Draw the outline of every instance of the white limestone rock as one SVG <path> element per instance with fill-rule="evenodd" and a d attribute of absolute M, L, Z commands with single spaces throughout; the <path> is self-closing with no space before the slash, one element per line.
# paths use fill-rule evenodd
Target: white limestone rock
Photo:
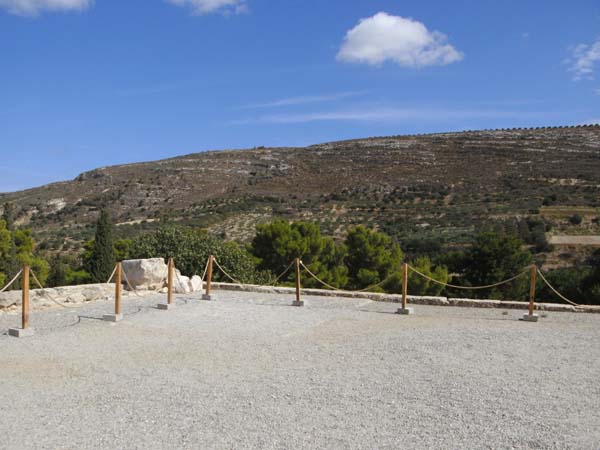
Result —
<path fill-rule="evenodd" d="M 173 292 L 180 294 L 188 293 L 192 292 L 190 284 L 190 278 L 182 275 L 178 269 L 175 269 L 175 274 L 173 282 Z"/>
<path fill-rule="evenodd" d="M 201 276 L 195 275 L 190 279 L 190 286 L 191 292 L 197 292 L 202 291 L 203 284 Z"/>
<path fill-rule="evenodd" d="M 162 258 L 155 258 L 151 259 L 127 260 L 122 262 L 123 271 L 126 275 L 131 285 L 136 289 L 142 289 L 159 290 L 164 286 L 164 282 L 167 276 L 167 265 Z"/>

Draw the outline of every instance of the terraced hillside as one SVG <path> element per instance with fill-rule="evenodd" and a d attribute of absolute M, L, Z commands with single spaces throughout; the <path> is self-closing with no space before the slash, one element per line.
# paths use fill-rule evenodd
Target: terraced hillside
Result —
<path fill-rule="evenodd" d="M 494 224 L 542 214 L 562 234 L 598 234 L 600 210 L 600 126 L 498 130 L 373 138 L 329 143 L 302 148 L 257 148 L 249 150 L 203 152 L 161 161 L 101 168 L 80 175 L 74 180 L 0 196 L 0 202 L 15 202 L 19 222 L 31 226 L 49 249 L 77 248 L 90 234 L 100 206 L 108 204 L 123 236 L 151 227 L 164 218 L 207 227 L 229 239 L 245 240 L 252 234 L 255 224 L 276 217 L 318 220 L 329 233 L 341 233 L 348 225 L 360 223 L 378 226 L 398 239 L 439 237 L 448 243 L 465 243 L 475 231 Z M 568 221 L 574 211 L 582 211 L 582 222 L 575 226 Z"/>

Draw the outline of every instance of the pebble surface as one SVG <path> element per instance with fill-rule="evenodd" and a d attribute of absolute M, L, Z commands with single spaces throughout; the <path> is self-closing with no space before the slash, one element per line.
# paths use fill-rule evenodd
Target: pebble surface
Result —
<path fill-rule="evenodd" d="M 361 299 L 306 297 L 303 309 L 290 306 L 294 298 L 288 295 L 216 291 L 213 302 L 200 301 L 200 294 L 177 295 L 177 308 L 164 312 L 155 308 L 166 296 L 127 299 L 124 303 L 125 320 L 114 325 L 99 319 L 112 309 L 112 301 L 100 301 L 69 309 L 56 308 L 32 313 L 33 337 L 18 339 L 7 336 L 6 329 L 20 325 L 20 315 L 0 313 L 0 405 L 0 449 L 311 449 L 315 448 L 374 449 L 591 449 L 600 448 L 600 315 L 548 312 L 537 324 L 519 321 L 523 311 L 416 306 L 413 316 L 394 315 L 398 305 Z"/>

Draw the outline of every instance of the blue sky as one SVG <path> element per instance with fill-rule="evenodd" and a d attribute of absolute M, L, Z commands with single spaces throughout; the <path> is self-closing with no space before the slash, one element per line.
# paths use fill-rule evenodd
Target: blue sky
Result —
<path fill-rule="evenodd" d="M 0 0 L 0 193 L 76 177 L 78 173 L 101 166 L 157 159 L 205 150 L 273 146 L 296 146 L 349 138 L 469 129 L 574 124 L 600 121 L 600 3 L 596 0 L 414 1 L 368 0 Z"/>

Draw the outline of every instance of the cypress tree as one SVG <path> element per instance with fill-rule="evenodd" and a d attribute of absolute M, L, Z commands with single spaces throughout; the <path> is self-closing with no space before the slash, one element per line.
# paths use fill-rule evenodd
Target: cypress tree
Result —
<path fill-rule="evenodd" d="M 116 260 L 115 261 L 114 245 L 112 233 L 112 226 L 110 216 L 107 210 L 103 209 L 97 222 L 95 238 L 92 254 L 90 260 L 90 274 L 93 282 L 100 283 L 106 281 L 113 271 Z"/>
<path fill-rule="evenodd" d="M 0 271 L 3 271 L 7 276 L 12 277 L 19 271 L 20 265 L 17 256 L 17 250 L 14 236 L 15 226 L 14 222 L 15 220 L 15 207 L 13 202 L 6 202 L 3 206 L 3 212 L 2 219 L 6 222 L 6 227 L 10 233 L 10 247 L 5 259 L 1 264 Z"/>

